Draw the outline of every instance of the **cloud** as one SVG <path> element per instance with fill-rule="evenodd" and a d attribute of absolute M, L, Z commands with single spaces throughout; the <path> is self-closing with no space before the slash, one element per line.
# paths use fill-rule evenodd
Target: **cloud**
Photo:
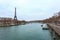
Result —
<path fill-rule="evenodd" d="M 60 5 L 60 0 L 0 0 L 0 16 L 4 16 L 10 17 L 14 16 L 14 10 L 15 6 L 17 9 L 17 13 L 19 20 L 21 16 L 22 19 L 28 20 L 30 20 L 33 19 L 31 20 L 38 19 L 42 19 L 50 17 L 57 11 L 60 11 L 60 7 L 59 3 Z M 3 14 L 4 14 L 5 15 L 3 15 Z"/>
<path fill-rule="evenodd" d="M 4 0 L 0 0 L 0 4 L 4 2 Z"/>

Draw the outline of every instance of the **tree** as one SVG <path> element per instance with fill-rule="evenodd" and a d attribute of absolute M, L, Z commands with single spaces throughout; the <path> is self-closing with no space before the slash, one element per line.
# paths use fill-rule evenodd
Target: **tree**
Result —
<path fill-rule="evenodd" d="M 58 16 L 60 16 L 60 10 L 58 13 Z"/>

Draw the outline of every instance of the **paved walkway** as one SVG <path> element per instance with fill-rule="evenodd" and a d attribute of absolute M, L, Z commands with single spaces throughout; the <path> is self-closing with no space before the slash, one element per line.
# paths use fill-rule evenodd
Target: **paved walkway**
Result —
<path fill-rule="evenodd" d="M 52 28 L 60 37 L 60 26 L 58 26 L 54 24 L 48 24 L 50 28 Z"/>

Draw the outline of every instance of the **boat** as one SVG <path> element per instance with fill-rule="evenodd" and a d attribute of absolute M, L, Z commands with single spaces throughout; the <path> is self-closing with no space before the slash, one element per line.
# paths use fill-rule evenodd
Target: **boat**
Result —
<path fill-rule="evenodd" d="M 43 26 L 42 29 L 45 30 L 49 30 L 49 27 L 45 26 Z"/>
<path fill-rule="evenodd" d="M 40 26 L 43 27 L 43 25 Z"/>

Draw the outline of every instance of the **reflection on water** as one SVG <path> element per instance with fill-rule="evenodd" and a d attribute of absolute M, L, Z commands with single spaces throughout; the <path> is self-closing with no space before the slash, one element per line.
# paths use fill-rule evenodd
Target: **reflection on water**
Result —
<path fill-rule="evenodd" d="M 37 23 L 32 23 L 34 24 L 29 24 L 16 26 L 8 27 L 0 27 L 0 40 L 51 40 L 51 36 L 49 30 L 42 30 L 41 24 Z"/>

